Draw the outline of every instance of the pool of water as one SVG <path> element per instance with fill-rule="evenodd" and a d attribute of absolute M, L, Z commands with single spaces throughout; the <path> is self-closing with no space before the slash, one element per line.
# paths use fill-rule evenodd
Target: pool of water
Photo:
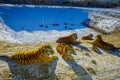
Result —
<path fill-rule="evenodd" d="M 80 28 L 84 28 L 86 26 L 82 25 L 83 20 L 87 19 L 88 15 L 88 11 L 86 10 L 81 9 L 67 8 L 57 8 L 41 7 L 20 7 L 12 6 L 14 7 L 4 6 L 0 6 L 0 15 L 6 24 L 12 29 L 17 32 L 24 30 L 29 31 L 27 32 L 36 31 L 42 30 L 40 31 L 56 30 L 60 31 L 65 30 L 71 30 Z"/>

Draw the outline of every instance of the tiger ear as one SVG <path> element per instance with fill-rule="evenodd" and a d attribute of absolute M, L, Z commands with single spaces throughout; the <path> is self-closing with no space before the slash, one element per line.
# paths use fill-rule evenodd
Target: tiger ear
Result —
<path fill-rule="evenodd" d="M 46 44 L 44 45 L 42 45 L 42 50 L 46 50 L 45 49 Z"/>
<path fill-rule="evenodd" d="M 51 45 L 48 43 L 46 43 L 46 48 L 51 48 Z"/>
<path fill-rule="evenodd" d="M 49 46 L 49 44 L 47 43 L 45 43 L 44 46 Z"/>
<path fill-rule="evenodd" d="M 42 50 L 46 50 L 45 46 L 44 48 L 43 46 Z"/>
<path fill-rule="evenodd" d="M 89 34 L 89 36 L 93 37 L 93 34 Z"/>
<path fill-rule="evenodd" d="M 46 45 L 48 46 L 52 46 L 51 45 L 47 43 Z"/>

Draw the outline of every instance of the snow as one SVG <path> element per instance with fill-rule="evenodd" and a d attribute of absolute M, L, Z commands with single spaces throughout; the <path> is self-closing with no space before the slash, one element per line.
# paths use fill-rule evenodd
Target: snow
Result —
<path fill-rule="evenodd" d="M 108 20 L 104 19 L 100 21 L 96 26 L 96 27 L 101 29 L 108 33 L 109 33 L 115 30 L 116 29 L 118 29 L 116 28 L 120 26 L 120 22 L 112 20 Z"/>
<path fill-rule="evenodd" d="M 18 43 L 20 43 L 20 41 L 16 39 L 16 33 L 7 26 L 2 19 L 1 17 L 0 20 L 0 40 L 11 42 Z"/>
<path fill-rule="evenodd" d="M 6 60 L 3 64 L 3 61 L 0 62 L 3 65 L 0 65 L 0 70 L 4 70 L 6 71 L 5 76 L 9 77 L 13 78 L 13 80 L 19 79 L 26 78 L 25 74 L 30 79 L 41 78 L 41 75 L 46 77 L 46 75 L 50 74 L 52 77 L 57 75 L 59 77 L 63 80 L 62 78 L 69 79 L 73 78 L 80 77 L 80 80 L 86 79 L 90 79 L 88 74 L 84 74 L 83 70 L 86 72 L 83 68 L 92 68 L 96 70 L 97 74 L 98 75 L 89 75 L 94 79 L 92 80 L 101 79 L 111 79 L 115 77 L 116 77 L 116 75 L 120 73 L 120 68 L 119 70 L 120 64 L 119 66 L 120 59 L 118 53 L 119 55 L 119 52 L 115 52 L 113 51 L 114 54 L 110 54 L 109 52 L 103 51 L 101 48 L 100 51 L 96 52 L 91 48 L 94 47 L 90 44 L 81 44 L 81 48 L 80 46 L 74 46 L 74 48 L 76 48 L 77 55 L 73 56 L 75 60 L 75 64 L 74 62 L 64 61 L 61 57 L 59 53 L 55 52 L 57 56 L 59 61 L 53 62 L 49 64 L 47 64 L 44 66 L 42 63 L 37 63 L 30 65 L 26 66 L 21 66 Z M 70 29 L 65 30 L 64 27 L 60 26 L 60 29 L 53 29 L 55 30 L 49 29 L 53 27 L 49 27 L 47 30 L 43 30 L 46 28 L 41 28 L 41 30 L 36 30 L 29 32 L 24 30 L 16 31 L 12 29 L 11 28 L 4 20 L 3 17 L 0 17 L 0 40 L 2 40 L 15 43 L 25 43 L 44 42 L 55 42 L 58 37 L 68 35 L 72 33 L 77 33 L 79 40 L 81 36 L 87 35 L 91 33 L 95 35 L 97 34 L 96 32 L 89 28 L 87 28 L 84 26 L 82 26 L 82 28 L 75 25 L 73 27 L 76 29 L 68 30 Z M 106 16 L 100 14 L 101 16 L 96 16 L 99 18 L 94 18 L 97 17 L 92 15 L 94 14 L 91 14 L 90 19 L 94 22 L 98 22 L 97 26 L 101 28 L 110 32 L 110 31 L 114 29 L 113 25 L 119 25 L 119 20 L 115 18 L 114 19 L 110 17 L 110 18 Z M 95 60 L 97 63 L 97 65 L 91 64 L 91 60 Z M 107 24 L 110 29 L 106 28 Z M 54 47 L 54 51 L 56 48 L 55 46 L 51 46 Z M 104 53 L 100 55 L 99 52 L 100 52 Z M 2 71 L 1 71 L 3 75 L 5 73 Z M 91 56 L 86 56 L 86 54 L 90 55 Z M 10 76 L 10 72 L 13 75 L 11 76 Z M 44 71 L 43 67 L 45 67 L 45 69 L 45 70 Z M 77 52 L 77 49 L 81 49 L 79 50 Z M 3 14 L 1 11 L 0 14 Z M 102 15 L 104 17 L 101 17 Z M 48 70 L 46 70 L 46 69 L 50 69 Z M 48 65 L 48 67 L 46 66 L 47 65 Z M 53 16 L 55 16 L 54 14 Z M 6 19 L 8 19 L 7 17 Z M 13 27 L 15 27 L 14 25 Z M 1 76 L 0 78 L 1 80 Z M 57 22 L 57 19 L 56 20 Z M 84 48 L 85 47 L 87 48 Z M 26 73 L 25 72 L 26 70 Z M 8 75 L 9 73 L 9 76 Z"/>
<path fill-rule="evenodd" d="M 96 12 L 89 13 L 89 16 L 88 17 L 90 21 L 89 20 L 88 25 L 103 32 L 106 33 L 110 33 L 117 29 L 120 29 L 120 11 L 119 10 L 116 12 L 106 11 L 102 12 L 104 11 Z"/>
<path fill-rule="evenodd" d="M 119 9 L 120 11 L 120 7 L 112 8 L 98 8 L 92 7 L 94 8 L 90 7 L 92 8 L 88 7 L 81 7 L 69 6 L 65 6 L 51 5 L 29 5 L 25 4 L 27 5 L 22 4 L 24 5 L 20 4 L 22 5 L 16 4 L 17 5 L 13 4 L 1 4 L 0 2 L 0 6 L 4 7 L 2 6 L 6 7 L 4 6 L 11 7 L 28 7 L 33 8 L 37 7 L 42 8 L 40 7 L 44 8 L 42 7 L 47 8 L 63 8 L 76 9 L 80 9 L 92 11 L 94 10 L 94 11 L 98 12 L 102 11 L 103 12 L 107 11 L 114 12 L 118 12 Z"/>

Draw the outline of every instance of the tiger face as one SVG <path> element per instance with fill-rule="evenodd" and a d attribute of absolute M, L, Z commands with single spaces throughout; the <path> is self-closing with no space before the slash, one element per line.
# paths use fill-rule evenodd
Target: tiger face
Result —
<path fill-rule="evenodd" d="M 95 40 L 102 40 L 102 39 L 101 35 L 96 35 Z"/>
<path fill-rule="evenodd" d="M 92 39 L 93 35 L 91 34 L 90 34 L 86 36 L 82 36 L 81 39 L 82 40 L 94 40 Z"/>
<path fill-rule="evenodd" d="M 87 35 L 92 38 L 94 36 L 91 34 Z"/>
<path fill-rule="evenodd" d="M 50 45 L 44 45 L 42 48 L 47 56 L 54 54 L 54 51 Z"/>
<path fill-rule="evenodd" d="M 8 56 L 8 57 L 10 60 L 22 65 L 26 65 L 31 64 L 37 62 L 46 62 L 44 63 L 49 62 L 57 58 L 58 57 L 54 56 L 50 57 L 50 54 L 51 56 L 54 52 L 51 46 L 49 45 L 44 45 L 39 48 L 39 49 L 27 51 L 23 51 L 15 52 L 17 53 L 11 56 Z"/>
<path fill-rule="evenodd" d="M 74 34 L 71 34 L 72 39 L 75 40 L 78 38 L 76 33 L 72 33 Z"/>

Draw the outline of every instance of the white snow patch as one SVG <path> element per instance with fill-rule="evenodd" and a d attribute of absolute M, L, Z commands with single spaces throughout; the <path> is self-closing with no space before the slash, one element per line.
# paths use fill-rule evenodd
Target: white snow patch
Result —
<path fill-rule="evenodd" d="M 112 20 L 108 20 L 104 19 L 100 21 L 96 26 L 96 28 L 100 28 L 100 29 L 105 31 L 105 32 L 109 33 L 113 31 L 119 26 L 120 26 L 120 22 Z"/>
<path fill-rule="evenodd" d="M 114 16 L 111 16 L 109 12 L 109 14 L 105 13 L 107 14 L 97 13 L 90 13 L 89 16 L 90 21 L 89 24 L 91 26 L 94 28 L 96 28 L 104 32 L 105 33 L 110 33 L 114 31 L 116 29 L 120 29 L 120 18 L 118 17 L 117 19 L 115 16 L 119 16 L 118 13 L 117 14 L 115 14 L 116 12 L 112 14 L 114 15 Z M 120 14 L 120 11 L 119 13 Z"/>
<path fill-rule="evenodd" d="M 0 16 L 0 40 L 5 41 L 17 43 L 22 43 L 20 41 L 16 39 L 16 35 L 17 37 L 16 33 L 17 32 L 15 32 L 8 27 L 4 22 Z"/>

